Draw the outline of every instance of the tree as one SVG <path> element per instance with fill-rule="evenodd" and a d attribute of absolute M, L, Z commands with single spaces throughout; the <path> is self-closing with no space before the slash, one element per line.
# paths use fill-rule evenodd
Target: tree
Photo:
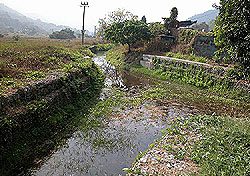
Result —
<path fill-rule="evenodd" d="M 220 5 L 216 6 L 219 10 L 219 14 L 216 20 L 215 25 L 214 31 L 215 35 L 215 41 L 216 45 L 220 46 L 221 49 L 219 50 L 218 54 L 225 53 L 229 56 L 232 61 L 240 64 L 240 67 L 244 74 L 243 73 L 242 77 L 249 77 L 250 73 L 250 21 L 249 23 L 250 15 L 250 0 L 220 0 Z"/>
<path fill-rule="evenodd" d="M 175 7 L 174 6 L 171 10 L 170 15 L 170 19 L 173 20 L 177 20 L 178 14 L 178 9 Z"/>
<path fill-rule="evenodd" d="M 147 25 L 141 21 L 135 20 L 127 20 L 123 22 L 118 22 L 113 24 L 107 29 L 105 31 L 105 38 L 108 40 L 110 40 L 116 43 L 119 43 L 123 45 L 128 44 L 129 50 L 130 53 L 131 49 L 131 45 L 136 43 L 137 41 L 142 40 L 150 40 L 152 37 L 152 35 L 150 31 L 149 30 Z"/>
<path fill-rule="evenodd" d="M 157 36 L 163 34 L 168 35 L 169 33 L 166 29 L 163 23 L 162 25 L 160 22 L 153 22 L 149 24 L 149 29 L 154 36 Z"/>
<path fill-rule="evenodd" d="M 163 18 L 165 27 L 167 32 L 168 30 L 169 32 L 169 33 L 175 37 L 176 39 L 178 34 L 177 31 L 178 23 L 177 19 L 178 15 L 178 9 L 175 7 L 173 7 L 170 12 L 170 17 L 168 18 Z"/>
<path fill-rule="evenodd" d="M 70 30 L 72 29 L 66 28 L 68 29 L 64 29 L 60 31 L 53 32 L 49 37 L 52 39 L 73 39 L 77 37 L 74 35 L 74 31 Z"/>
<path fill-rule="evenodd" d="M 145 15 L 141 18 L 141 20 L 142 22 L 147 23 L 147 21 Z"/>
<path fill-rule="evenodd" d="M 97 36 L 102 37 L 104 37 L 105 33 L 104 32 L 108 27 L 115 23 L 127 21 L 125 20 L 137 20 L 138 18 L 139 17 L 135 15 L 130 12 L 125 10 L 126 9 L 119 9 L 110 13 L 106 16 L 98 21 L 99 25 L 98 31 L 97 32 Z"/>

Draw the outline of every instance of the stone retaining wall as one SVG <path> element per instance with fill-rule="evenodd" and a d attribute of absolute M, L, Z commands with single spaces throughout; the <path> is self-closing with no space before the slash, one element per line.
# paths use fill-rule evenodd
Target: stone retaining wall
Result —
<path fill-rule="evenodd" d="M 231 86 L 244 91 L 248 93 L 250 93 L 250 85 L 248 82 L 239 80 L 235 80 L 231 79 L 228 75 L 230 68 L 223 67 L 219 66 L 214 66 L 209 64 L 197 62 L 186 60 L 168 57 L 163 56 L 147 55 L 144 54 L 142 60 L 140 60 L 140 64 L 144 67 L 148 69 L 153 70 L 157 68 L 161 68 L 164 65 L 165 68 L 170 68 L 171 66 L 172 71 L 176 70 L 180 70 L 180 69 L 186 72 L 191 69 L 198 72 L 200 69 L 202 72 L 204 76 L 208 76 L 212 77 L 208 79 L 213 79 L 214 81 L 219 80 L 226 80 L 227 82 L 231 82 L 230 84 Z M 198 73 L 193 73 L 196 74 Z"/>
<path fill-rule="evenodd" d="M 70 82 L 70 80 L 74 80 L 80 78 L 81 78 L 82 83 L 82 87 L 87 78 L 80 73 L 82 72 L 74 72 L 70 73 L 53 73 L 53 75 L 49 75 L 46 79 L 47 80 L 41 80 L 33 84 L 34 85 L 27 86 L 23 88 L 18 89 L 17 91 L 6 96 L 1 96 L 0 99 L 0 115 L 4 115 L 9 116 L 15 114 L 14 110 L 22 107 L 33 101 L 39 101 L 43 99 L 48 99 L 48 101 L 52 101 L 56 97 L 60 97 L 59 96 L 55 96 L 55 93 L 57 94 L 61 94 L 67 89 L 66 84 Z M 56 93 L 57 92 L 61 92 L 60 93 Z"/>
<path fill-rule="evenodd" d="M 18 138 L 23 131 L 28 131 L 41 125 L 45 125 L 49 119 L 49 115 L 59 111 L 60 108 L 64 106 L 69 104 L 73 104 L 79 97 L 85 98 L 85 94 L 88 95 L 86 91 L 91 90 L 90 92 L 98 89 L 98 85 L 103 77 L 96 65 L 93 65 L 86 69 L 92 69 L 90 70 L 78 69 L 78 71 L 71 72 L 65 73 L 55 73 L 52 75 L 48 76 L 46 80 L 40 81 L 33 84 L 29 86 L 19 89 L 14 93 L 7 96 L 1 96 L 0 102 L 1 106 L 0 117 L 0 146 L 9 146 L 15 138 Z"/>
<path fill-rule="evenodd" d="M 147 55 L 144 54 L 143 56 L 143 60 L 140 61 L 140 64 L 144 67 L 152 70 L 156 68 L 154 67 L 157 65 L 166 64 L 166 67 L 173 65 L 176 67 L 181 66 L 185 69 L 189 68 L 193 66 L 197 68 L 197 69 L 202 68 L 206 69 L 208 72 L 213 73 L 217 76 L 225 76 L 228 69 L 224 67 L 210 65 L 210 64 L 203 63 L 186 60 L 175 58 L 163 56 Z M 156 64 L 154 63 L 154 59 L 158 60 L 160 61 Z"/>

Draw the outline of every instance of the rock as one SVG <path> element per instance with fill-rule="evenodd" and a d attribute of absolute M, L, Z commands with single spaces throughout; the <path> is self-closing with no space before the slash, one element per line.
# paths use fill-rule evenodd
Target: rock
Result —
<path fill-rule="evenodd" d="M 173 168 L 172 167 L 170 163 L 168 163 L 165 165 L 169 168 Z"/>
<path fill-rule="evenodd" d="M 177 170 L 182 171 L 183 171 L 183 168 L 181 167 Z"/>
<path fill-rule="evenodd" d="M 145 163 L 147 162 L 147 158 L 144 158 L 144 157 L 140 159 L 140 162 Z"/>
<path fill-rule="evenodd" d="M 154 152 L 157 154 L 158 154 L 162 153 L 159 151 Z"/>

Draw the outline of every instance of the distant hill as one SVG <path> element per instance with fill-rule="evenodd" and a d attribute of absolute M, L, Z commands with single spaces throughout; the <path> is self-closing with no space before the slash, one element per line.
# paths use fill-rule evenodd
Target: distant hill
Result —
<path fill-rule="evenodd" d="M 197 24 L 199 24 L 203 22 L 207 23 L 208 24 L 213 20 L 215 20 L 219 13 L 219 10 L 215 9 L 216 10 L 209 10 L 201 14 L 195 15 L 187 19 L 190 20 L 197 20 Z"/>
<path fill-rule="evenodd" d="M 58 26 L 54 24 L 51 23 L 47 23 L 40 20 L 34 20 L 31 18 L 25 16 L 1 3 L 0 4 L 0 33 L 5 34 L 21 34 L 33 36 L 46 35 L 50 34 L 54 31 L 57 31 L 63 29 L 68 28 L 70 27 L 64 26 Z"/>

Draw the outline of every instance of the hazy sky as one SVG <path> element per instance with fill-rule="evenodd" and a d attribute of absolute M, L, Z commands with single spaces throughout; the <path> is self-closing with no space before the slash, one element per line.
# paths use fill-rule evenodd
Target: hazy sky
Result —
<path fill-rule="evenodd" d="M 196 14 L 202 13 L 208 10 L 213 9 L 212 6 L 213 3 L 219 3 L 219 0 L 155 0 L 151 1 L 141 0 L 125 0 L 121 1 L 117 0 L 88 0 L 90 6 L 86 9 L 85 24 L 86 28 L 90 31 L 94 31 L 94 25 L 98 25 L 98 19 L 103 17 L 110 12 L 117 10 L 119 8 L 123 8 L 131 12 L 136 15 L 140 18 L 144 15 L 146 16 L 148 22 L 158 21 L 158 22 L 162 21 L 161 17 L 169 17 L 171 8 L 175 6 L 178 8 L 179 13 L 178 20 L 185 20 L 190 17 Z M 38 17 L 43 20 L 57 24 L 65 25 L 79 29 L 81 28 L 82 24 L 82 14 L 83 8 L 80 8 L 80 0 L 0 0 L 0 2 L 21 13 L 29 16 Z"/>

